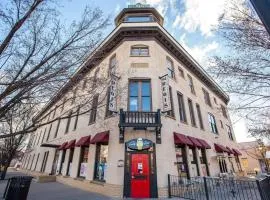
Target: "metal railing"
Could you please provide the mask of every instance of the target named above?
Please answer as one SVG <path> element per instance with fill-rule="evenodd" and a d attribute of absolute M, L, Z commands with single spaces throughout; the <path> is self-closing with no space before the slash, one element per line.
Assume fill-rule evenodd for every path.
<path fill-rule="evenodd" d="M 195 177 L 188 179 L 183 177 L 168 175 L 168 197 L 178 197 L 187 199 L 202 200 L 244 200 L 248 199 L 257 200 L 270 200 L 270 183 L 269 185 L 270 178 L 268 177 L 262 180 L 242 180 L 233 178 L 224 178 L 202 177 Z"/>
<path fill-rule="evenodd" d="M 122 127 L 136 127 L 140 128 L 147 127 L 154 127 L 159 126 L 161 125 L 160 114 L 160 110 L 159 110 L 156 112 L 152 112 L 134 111 L 123 111 L 121 108 L 120 110 L 120 118 L 119 125 Z"/>

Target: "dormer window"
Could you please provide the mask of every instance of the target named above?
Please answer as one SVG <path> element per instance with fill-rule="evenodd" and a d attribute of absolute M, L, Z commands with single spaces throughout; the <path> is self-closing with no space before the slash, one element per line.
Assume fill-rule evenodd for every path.
<path fill-rule="evenodd" d="M 141 15 L 143 16 L 139 15 L 129 15 L 125 17 L 124 22 L 134 23 L 136 22 L 140 22 L 138 23 L 143 22 L 153 22 L 154 20 L 153 16 L 149 15 Z"/>
<path fill-rule="evenodd" d="M 149 56 L 149 47 L 144 45 L 133 45 L 135 46 L 131 46 L 131 50 L 130 55 L 133 56 Z"/>

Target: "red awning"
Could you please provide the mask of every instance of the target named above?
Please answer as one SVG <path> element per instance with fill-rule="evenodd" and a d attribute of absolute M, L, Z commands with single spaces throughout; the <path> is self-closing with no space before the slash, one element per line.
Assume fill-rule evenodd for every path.
<path fill-rule="evenodd" d="M 203 147 L 201 148 L 210 149 L 211 149 L 211 147 L 205 140 L 201 139 L 196 138 L 198 139 L 197 140 L 201 143 Z"/>
<path fill-rule="evenodd" d="M 197 138 L 191 136 L 187 136 L 188 139 L 191 140 L 192 144 L 193 142 L 193 146 L 195 146 L 199 148 L 202 148 L 203 146 L 199 141 Z"/>
<path fill-rule="evenodd" d="M 89 146 L 90 144 L 91 136 L 83 136 L 85 137 L 81 137 L 78 142 L 77 142 L 75 146 L 79 147 L 80 146 Z"/>
<path fill-rule="evenodd" d="M 231 151 L 233 150 L 228 147 L 225 148 L 229 151 L 227 151 L 229 155 L 230 154 L 234 154 L 234 151 Z"/>
<path fill-rule="evenodd" d="M 178 133 L 174 132 L 174 140 L 175 144 L 180 144 L 185 145 L 194 146 L 193 142 L 185 135 Z"/>
<path fill-rule="evenodd" d="M 90 143 L 92 144 L 99 143 L 108 143 L 109 141 L 109 131 L 104 131 L 106 132 L 97 133 L 92 139 Z"/>
<path fill-rule="evenodd" d="M 66 149 L 74 148 L 75 146 L 76 140 L 72 140 L 65 146 L 65 150 Z"/>
<path fill-rule="evenodd" d="M 218 144 L 215 143 L 214 146 L 215 146 L 215 150 L 220 153 L 227 152 L 228 152 L 228 149 L 222 145 Z"/>
<path fill-rule="evenodd" d="M 68 145 L 68 142 L 64 142 L 59 148 L 59 150 L 61 150 L 65 149 L 65 146 Z"/>
<path fill-rule="evenodd" d="M 233 148 L 232 149 L 233 153 L 234 151 L 234 155 L 238 156 L 243 154 L 238 150 Z"/>

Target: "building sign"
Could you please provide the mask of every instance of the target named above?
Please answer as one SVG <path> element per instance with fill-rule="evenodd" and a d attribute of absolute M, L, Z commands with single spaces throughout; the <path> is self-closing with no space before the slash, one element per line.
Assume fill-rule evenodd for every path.
<path fill-rule="evenodd" d="M 136 139 L 133 139 L 127 142 L 127 147 L 132 150 L 146 150 L 152 147 L 153 146 L 153 142 L 151 140 L 140 138 Z"/>
<path fill-rule="evenodd" d="M 111 75 L 110 87 L 109 92 L 109 111 L 116 112 L 116 99 L 117 89 L 117 85 L 118 77 L 112 74 Z"/>
<path fill-rule="evenodd" d="M 138 3 L 134 5 L 128 5 L 128 8 L 149 8 L 150 6 L 150 4 L 144 4 Z"/>
<path fill-rule="evenodd" d="M 165 76 L 160 77 L 161 81 L 161 88 L 162 94 L 163 108 L 163 112 L 167 112 L 171 110 L 170 91 L 169 93 L 169 80 L 168 75 L 163 75 Z"/>

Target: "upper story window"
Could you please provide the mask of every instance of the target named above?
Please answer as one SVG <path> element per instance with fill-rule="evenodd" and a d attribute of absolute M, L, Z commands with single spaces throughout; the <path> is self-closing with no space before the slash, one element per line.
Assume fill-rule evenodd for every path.
<path fill-rule="evenodd" d="M 188 99 L 188 103 L 190 114 L 191 125 L 195 127 L 196 127 L 196 122 L 194 113 L 193 104 L 191 99 Z"/>
<path fill-rule="evenodd" d="M 192 77 L 190 75 L 186 75 L 188 76 L 188 82 L 191 92 L 191 93 L 195 94 L 195 91 Z"/>
<path fill-rule="evenodd" d="M 180 117 L 180 121 L 185 122 L 187 122 L 185 107 L 183 95 L 182 94 L 178 92 L 177 95 L 178 101 L 179 111 Z"/>
<path fill-rule="evenodd" d="M 222 113 L 225 118 L 227 118 L 227 114 L 226 109 L 222 104 L 221 107 Z"/>
<path fill-rule="evenodd" d="M 115 74 L 116 68 L 116 55 L 113 55 L 110 59 L 109 63 L 108 76 L 110 77 L 111 74 Z"/>
<path fill-rule="evenodd" d="M 179 73 L 182 78 L 185 78 L 183 69 L 180 67 L 178 67 L 178 69 Z"/>
<path fill-rule="evenodd" d="M 216 133 L 214 134 L 218 134 L 218 132 L 215 118 L 213 114 L 209 113 L 208 114 L 208 119 L 211 132 Z"/>
<path fill-rule="evenodd" d="M 204 95 L 205 103 L 211 107 L 212 106 L 211 103 L 209 92 L 208 92 L 203 88 L 202 88 Z"/>
<path fill-rule="evenodd" d="M 226 126 L 229 139 L 233 141 L 233 135 L 231 129 L 231 127 L 227 125 Z"/>
<path fill-rule="evenodd" d="M 151 111 L 151 95 L 150 80 L 131 80 L 129 84 L 129 110 L 132 111 Z"/>
<path fill-rule="evenodd" d="M 139 22 L 153 22 L 154 20 L 153 16 L 149 15 L 128 15 L 130 16 L 126 16 L 124 20 L 124 22 L 132 22 L 130 23 Z"/>
<path fill-rule="evenodd" d="M 131 50 L 130 55 L 133 56 L 149 56 L 149 47 L 144 45 L 135 45 L 131 47 Z"/>
<path fill-rule="evenodd" d="M 171 78 L 175 78 L 175 74 L 174 70 L 173 61 L 167 57 L 166 61 L 167 69 L 168 76 Z"/>

